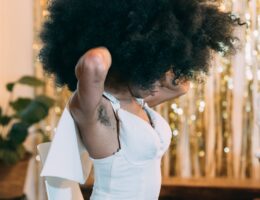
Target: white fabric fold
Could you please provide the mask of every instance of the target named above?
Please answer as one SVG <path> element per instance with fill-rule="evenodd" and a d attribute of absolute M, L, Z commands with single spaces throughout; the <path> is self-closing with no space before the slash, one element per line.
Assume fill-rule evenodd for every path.
<path fill-rule="evenodd" d="M 87 151 L 82 142 L 76 125 L 67 106 L 66 106 L 61 116 L 57 126 L 55 134 L 52 141 L 46 160 L 40 175 L 41 176 L 57 177 L 75 181 L 84 185 L 90 173 L 92 165 L 92 160 L 91 160 Z"/>

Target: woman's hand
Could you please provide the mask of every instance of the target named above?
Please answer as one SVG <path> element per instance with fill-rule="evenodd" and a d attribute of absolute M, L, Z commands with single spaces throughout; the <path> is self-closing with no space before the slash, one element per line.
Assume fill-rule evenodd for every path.
<path fill-rule="evenodd" d="M 164 79 L 160 81 L 162 88 L 163 89 L 167 91 L 169 90 L 169 91 L 173 96 L 174 94 L 173 98 L 178 97 L 187 93 L 190 87 L 190 82 L 186 80 L 178 80 L 174 81 L 176 82 L 175 86 L 173 83 L 174 76 L 175 76 L 173 72 L 169 71 L 166 74 L 165 79 Z"/>
<path fill-rule="evenodd" d="M 186 80 L 184 81 L 176 81 L 176 83 L 174 86 L 173 81 L 174 77 L 174 73 L 170 71 L 169 70 L 166 74 L 164 79 L 156 82 L 155 85 L 154 91 L 152 94 L 145 98 L 145 100 L 148 104 L 151 107 L 155 106 L 166 101 L 176 98 L 182 95 L 186 94 L 190 87 L 190 82 Z"/>

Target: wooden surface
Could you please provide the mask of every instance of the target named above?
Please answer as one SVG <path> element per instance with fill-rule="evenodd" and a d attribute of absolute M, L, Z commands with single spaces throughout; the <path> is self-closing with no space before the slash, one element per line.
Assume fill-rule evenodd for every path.
<path fill-rule="evenodd" d="M 195 187 L 217 188 L 224 188 L 229 189 L 227 188 L 240 189 L 256 189 L 260 190 L 260 180 L 246 179 L 237 179 L 217 178 L 211 178 L 213 179 L 205 178 L 164 178 L 162 184 L 164 186 L 172 186 Z"/>
<path fill-rule="evenodd" d="M 243 180 L 239 179 L 231 179 L 217 178 L 213 179 L 195 178 L 188 179 L 180 178 L 168 178 L 163 180 L 159 200 L 221 200 L 260 200 L 260 180 L 253 180 L 247 179 Z M 88 181 L 86 185 L 82 186 L 82 191 L 85 199 L 89 199 L 92 189 L 93 179 Z"/>
<path fill-rule="evenodd" d="M 0 200 L 3 199 L 10 199 L 21 196 L 23 195 L 24 191 L 23 192 L 24 186 L 29 160 L 31 156 L 30 154 L 26 154 L 24 159 L 20 161 L 16 164 L 9 166 L 7 166 L 2 163 L 0 163 Z"/>
<path fill-rule="evenodd" d="M 247 179 L 243 180 L 239 179 L 231 179 L 217 178 L 213 179 L 193 178 L 189 179 L 177 178 L 169 178 L 163 180 L 160 196 L 161 196 L 160 200 L 201 200 L 199 199 L 208 200 L 256 200 L 256 199 L 260 200 L 260 180 L 253 180 Z"/>

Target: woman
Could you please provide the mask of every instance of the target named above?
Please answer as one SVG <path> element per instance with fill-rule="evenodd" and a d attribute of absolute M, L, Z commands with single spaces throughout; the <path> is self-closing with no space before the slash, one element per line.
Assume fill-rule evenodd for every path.
<path fill-rule="evenodd" d="M 44 45 L 40 54 L 40 58 L 47 72 L 55 74 L 56 81 L 59 86 L 67 85 L 70 90 L 74 92 L 69 103 L 69 109 L 74 120 L 78 127 L 81 138 L 94 163 L 95 180 L 91 200 L 98 200 L 111 199 L 116 200 L 149 200 L 158 199 L 161 185 L 161 158 L 170 145 L 171 135 L 170 127 L 162 117 L 150 108 L 151 107 L 184 94 L 189 90 L 189 80 L 195 80 L 200 72 L 208 73 L 210 55 L 214 51 L 227 55 L 235 52 L 233 30 L 235 26 L 241 25 L 239 19 L 228 13 L 220 11 L 216 5 L 202 0 L 112 0 L 108 1 L 102 0 L 53 0 L 49 8 L 50 15 L 43 27 L 41 38 Z"/>

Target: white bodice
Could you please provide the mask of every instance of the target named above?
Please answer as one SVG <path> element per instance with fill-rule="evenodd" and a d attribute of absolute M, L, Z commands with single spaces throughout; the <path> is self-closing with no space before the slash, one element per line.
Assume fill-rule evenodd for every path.
<path fill-rule="evenodd" d="M 120 147 L 119 151 L 112 155 L 101 159 L 94 159 L 92 158 L 94 166 L 94 180 L 95 180 L 92 194 L 90 200 L 158 200 L 161 186 L 161 159 L 163 155 L 169 147 L 172 135 L 170 127 L 163 117 L 151 108 L 141 99 L 136 100 L 141 104 L 148 114 L 153 124 L 153 127 L 147 122 L 141 118 L 121 108 L 120 103 L 115 97 L 104 91 L 104 96 L 110 100 L 115 113 L 119 121 L 119 137 Z"/>

